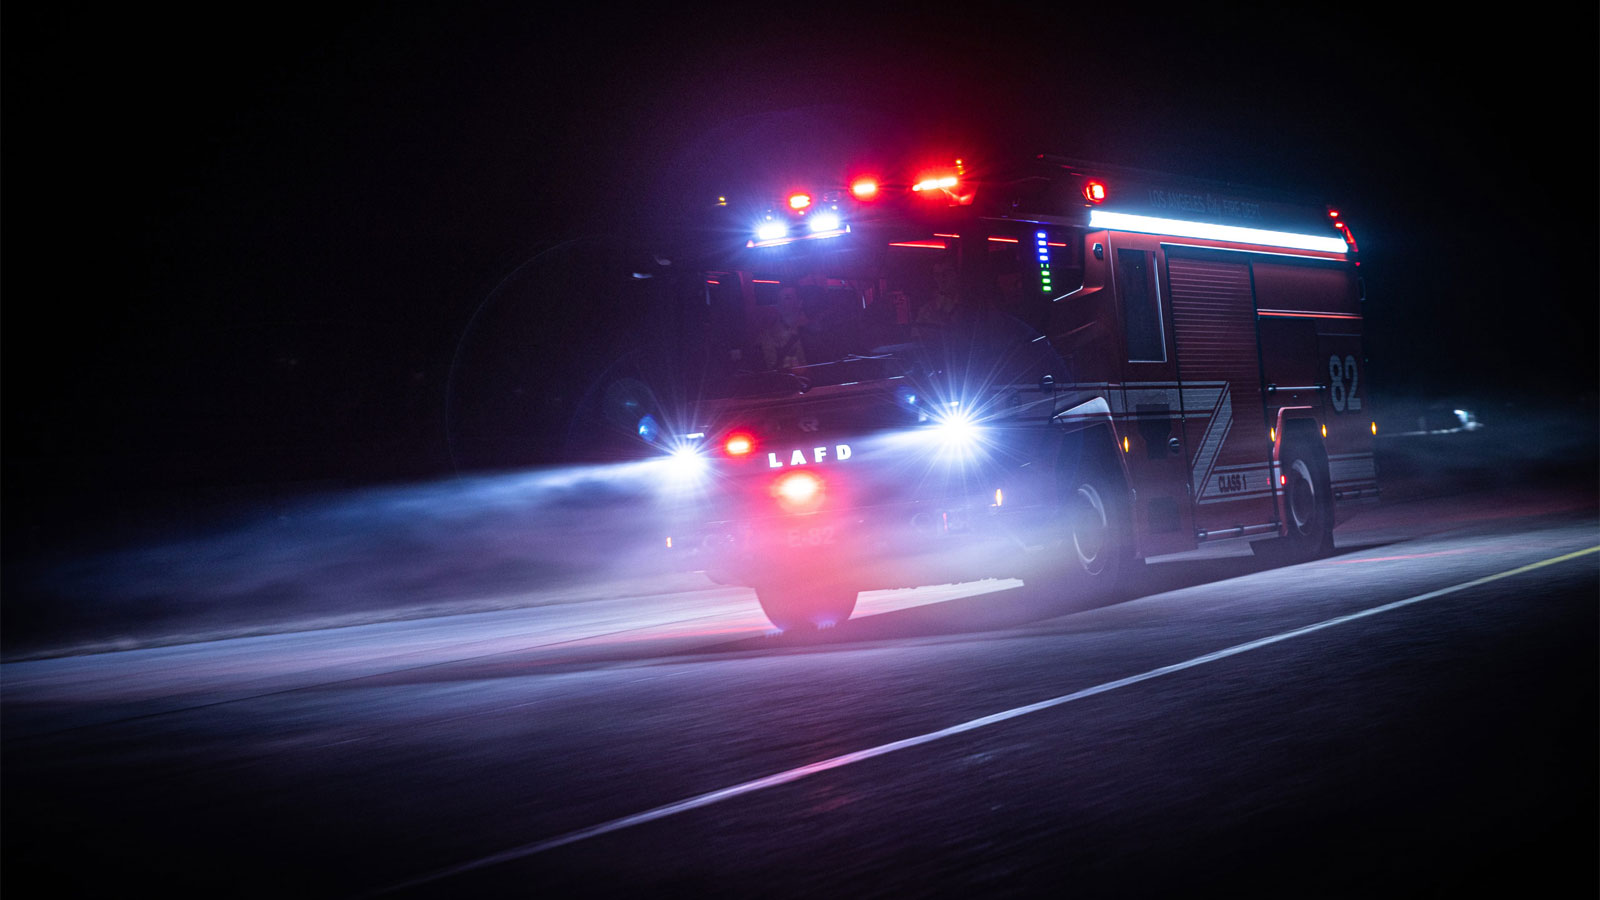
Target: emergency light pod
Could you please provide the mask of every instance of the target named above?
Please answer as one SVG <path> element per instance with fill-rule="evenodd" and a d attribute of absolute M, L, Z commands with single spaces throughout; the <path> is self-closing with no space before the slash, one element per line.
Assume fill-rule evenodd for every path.
<path fill-rule="evenodd" d="M 777 478 L 772 484 L 771 492 L 778 503 L 786 512 L 810 512 L 820 506 L 823 497 L 824 487 L 821 478 L 809 471 L 802 470 L 787 473 Z"/>

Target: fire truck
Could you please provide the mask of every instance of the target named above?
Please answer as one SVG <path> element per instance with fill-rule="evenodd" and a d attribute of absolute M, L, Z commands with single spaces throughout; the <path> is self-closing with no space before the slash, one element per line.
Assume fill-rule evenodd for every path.
<path fill-rule="evenodd" d="M 1336 518 L 1378 492 L 1362 332 L 1364 291 L 1356 240 L 1337 208 L 1222 184 L 1040 155 L 1002 166 L 961 159 L 888 171 L 843 172 L 812 184 L 776 185 L 769 203 L 743 207 L 722 198 L 724 248 L 700 260 L 686 317 L 690 400 L 660 440 L 693 488 L 695 501 L 666 543 L 697 555 L 712 580 L 752 587 L 771 623 L 783 630 L 825 627 L 848 619 L 862 590 L 1009 577 L 1061 597 L 1102 598 L 1118 594 L 1142 560 L 1226 539 L 1247 540 L 1258 554 L 1289 562 L 1331 552 Z"/>

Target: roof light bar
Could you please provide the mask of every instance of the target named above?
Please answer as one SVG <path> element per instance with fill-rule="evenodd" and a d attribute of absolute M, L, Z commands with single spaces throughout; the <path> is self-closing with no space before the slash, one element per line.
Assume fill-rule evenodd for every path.
<path fill-rule="evenodd" d="M 781 246 L 798 241 L 822 239 L 836 237 L 851 233 L 851 227 L 847 224 L 843 224 L 831 230 L 815 232 L 808 234 L 790 236 L 786 235 L 772 238 L 761 238 L 755 239 L 747 241 L 746 248 Z"/>
<path fill-rule="evenodd" d="M 1113 212 L 1101 209 L 1092 209 L 1090 216 L 1090 227 L 1150 234 L 1168 235 L 1343 254 L 1347 250 L 1345 239 L 1200 222 L 1185 221 Z"/>

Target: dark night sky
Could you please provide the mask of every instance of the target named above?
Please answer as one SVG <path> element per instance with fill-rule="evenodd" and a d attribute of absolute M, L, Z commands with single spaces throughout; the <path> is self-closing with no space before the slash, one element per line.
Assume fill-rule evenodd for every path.
<path fill-rule="evenodd" d="M 1311 13 L 1219 14 L 1204 6 L 1036 13 L 1037 5 L 863 7 L 757 3 L 626 15 L 619 6 L 571 4 L 551 14 L 526 5 L 279 5 L 212 13 L 70 3 L 5 11 L 5 449 L 7 487 L 67 476 L 105 484 L 415 477 L 448 468 L 443 415 L 451 358 L 473 312 L 517 265 L 560 241 L 616 234 L 657 210 L 703 197 L 742 166 L 776 174 L 855 140 L 959 147 L 977 138 L 1320 196 L 1343 207 L 1365 252 L 1373 378 L 1393 391 L 1432 396 L 1595 395 L 1596 20 L 1586 19 L 1403 16 L 1396 7 L 1323 4 Z"/>

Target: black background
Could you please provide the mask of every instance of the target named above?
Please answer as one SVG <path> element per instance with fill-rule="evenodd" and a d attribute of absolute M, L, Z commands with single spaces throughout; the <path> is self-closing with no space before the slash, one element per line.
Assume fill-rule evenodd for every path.
<path fill-rule="evenodd" d="M 205 12 L 100 4 L 12 7 L 4 14 L 4 460 L 10 524 L 63 496 L 110 506 L 202 488 L 419 478 L 451 471 L 451 367 L 476 312 L 523 303 L 546 323 L 504 367 L 551 436 L 560 434 L 609 331 L 622 334 L 614 317 L 586 310 L 580 281 L 546 293 L 498 290 L 523 274 L 605 246 L 722 191 L 782 178 L 819 158 L 851 159 L 847 147 L 950 149 L 998 143 L 1323 197 L 1342 208 L 1362 247 L 1368 290 L 1369 382 L 1380 402 L 1470 402 L 1490 411 L 1512 404 L 1564 407 L 1592 428 L 1595 391 L 1596 24 L 1593 10 L 1565 15 L 1321 4 L 1306 11 L 1230 13 L 1208 8 L 913 5 L 895 8 L 758 3 L 628 12 L 621 5 L 282 5 Z M 558 459 L 560 440 L 530 442 L 529 462 Z"/>

